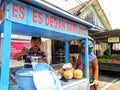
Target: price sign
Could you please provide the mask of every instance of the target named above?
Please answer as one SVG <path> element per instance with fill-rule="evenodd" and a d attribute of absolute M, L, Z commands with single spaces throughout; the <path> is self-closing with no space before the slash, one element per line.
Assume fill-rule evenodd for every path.
<path fill-rule="evenodd" d="M 109 37 L 108 40 L 108 42 L 119 42 L 119 37 Z"/>

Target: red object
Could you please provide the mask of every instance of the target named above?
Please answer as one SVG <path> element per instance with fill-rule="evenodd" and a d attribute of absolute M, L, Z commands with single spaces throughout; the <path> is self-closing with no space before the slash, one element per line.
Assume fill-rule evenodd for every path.
<path fill-rule="evenodd" d="M 32 12 L 32 22 L 37 24 L 41 24 L 42 22 L 42 13 L 40 12 L 38 12 L 34 10 Z"/>
<path fill-rule="evenodd" d="M 118 60 L 116 59 L 112 59 L 111 63 L 118 63 Z"/>
<path fill-rule="evenodd" d="M 24 18 L 24 6 L 20 6 L 17 4 L 13 3 L 12 6 L 12 17 L 18 19 L 23 20 Z"/>
<path fill-rule="evenodd" d="M 0 7 L 0 19 L 2 22 L 3 17 L 4 19 L 5 7 L 5 2 L 3 2 L 3 3 Z"/>
<path fill-rule="evenodd" d="M 17 42 L 13 41 L 15 42 L 11 42 L 11 48 L 10 59 L 13 59 L 13 57 L 16 53 L 20 52 L 22 48 L 26 46 L 31 47 L 31 43 L 26 41 L 27 42 L 21 42 L 15 41 Z"/>

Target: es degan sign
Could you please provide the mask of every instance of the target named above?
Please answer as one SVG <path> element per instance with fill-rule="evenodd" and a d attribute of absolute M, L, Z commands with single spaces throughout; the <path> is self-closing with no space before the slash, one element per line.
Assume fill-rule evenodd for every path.
<path fill-rule="evenodd" d="M 86 27 L 75 22 L 73 22 L 69 20 L 62 18 L 53 14 L 39 8 L 40 9 L 30 6 L 28 6 L 20 2 L 16 1 L 14 2 L 12 2 L 11 7 L 10 13 L 11 17 L 10 15 L 11 18 L 10 19 L 14 22 L 23 23 L 21 24 L 26 24 L 40 28 L 48 29 L 51 30 L 55 31 L 60 32 L 72 33 L 85 36 L 87 35 L 87 31 Z"/>

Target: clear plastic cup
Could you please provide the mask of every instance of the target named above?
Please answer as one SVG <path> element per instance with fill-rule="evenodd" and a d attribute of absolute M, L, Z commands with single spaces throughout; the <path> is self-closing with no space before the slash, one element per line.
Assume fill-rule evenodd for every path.
<path fill-rule="evenodd" d="M 36 56 L 31 56 L 31 62 L 33 70 L 34 68 L 37 63 L 38 65 L 38 57 Z"/>

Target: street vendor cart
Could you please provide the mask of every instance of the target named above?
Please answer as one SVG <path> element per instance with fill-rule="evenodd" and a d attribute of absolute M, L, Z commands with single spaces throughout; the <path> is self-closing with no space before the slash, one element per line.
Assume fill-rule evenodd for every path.
<path fill-rule="evenodd" d="M 10 65 L 10 52 L 11 34 L 16 34 L 30 36 L 35 36 L 48 38 L 58 40 L 64 40 L 65 42 L 65 62 L 68 63 L 69 55 L 69 48 L 68 41 L 73 40 L 77 40 L 84 39 L 86 48 L 85 49 L 86 69 L 86 76 L 85 80 L 79 81 L 80 82 L 79 85 L 84 82 L 89 81 L 89 74 L 88 50 L 88 30 L 92 28 L 100 29 L 100 28 L 81 19 L 79 19 L 76 17 L 63 10 L 52 5 L 44 1 L 40 0 L 1 0 L 0 3 L 0 7 L 2 15 L 1 17 L 0 32 L 4 34 L 3 39 L 2 57 L 1 64 L 0 90 L 8 90 L 9 88 L 9 77 L 10 71 L 9 73 Z M 63 90 L 65 90 L 67 89 L 64 83 L 64 87 Z M 88 88 L 86 89 L 89 90 L 89 86 L 84 86 Z M 72 90 L 77 90 L 75 89 L 71 88 L 73 89 Z M 73 84 L 72 84 L 72 85 L 76 86 Z M 71 90 L 70 88 L 68 89 Z"/>

